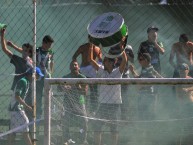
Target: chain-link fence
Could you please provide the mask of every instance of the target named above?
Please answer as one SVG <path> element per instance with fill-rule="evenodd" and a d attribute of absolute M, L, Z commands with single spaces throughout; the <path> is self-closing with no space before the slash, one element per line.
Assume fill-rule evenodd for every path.
<path fill-rule="evenodd" d="M 170 54 L 173 43 L 178 42 L 180 34 L 186 33 L 191 41 L 193 39 L 193 35 L 192 31 L 193 27 L 193 17 L 192 12 L 193 8 L 191 0 L 168 0 L 167 5 L 160 5 L 158 0 L 149 0 L 145 1 L 139 0 L 85 0 L 37 0 L 36 14 L 34 13 L 33 0 L 0 0 L 0 22 L 7 24 L 5 35 L 5 39 L 11 41 L 15 44 L 20 47 L 25 43 L 34 44 L 33 37 L 34 39 L 34 17 L 36 15 L 37 21 L 36 27 L 37 29 L 37 47 L 42 45 L 42 40 L 45 35 L 50 35 L 54 40 L 52 47 L 54 54 L 54 71 L 52 77 L 59 78 L 70 71 L 69 66 L 73 55 L 80 45 L 88 42 L 88 38 L 87 25 L 97 16 L 106 12 L 115 12 L 119 13 L 123 16 L 129 32 L 128 42 L 132 47 L 135 55 L 134 62 L 137 71 L 140 71 L 140 67 L 137 58 L 138 49 L 141 42 L 147 40 L 147 28 L 153 25 L 159 28 L 158 35 L 158 39 L 162 42 L 166 52 L 160 56 L 161 64 L 161 75 L 164 77 L 172 77 L 173 73 L 173 68 L 169 63 Z M 0 126 L 0 132 L 9 131 L 8 122 L 10 117 L 9 115 L 8 108 L 12 91 L 10 90 L 15 72 L 15 67 L 10 63 L 10 59 L 0 48 L 1 54 L 0 52 L 1 62 L 0 77 L 1 85 L 0 83 L 1 93 L 0 98 L 1 102 L 0 109 Z M 12 48 L 8 47 L 10 51 L 19 56 L 21 56 L 21 54 Z M 77 59 L 81 64 L 81 56 Z M 164 91 L 165 95 L 167 95 L 167 91 Z"/>

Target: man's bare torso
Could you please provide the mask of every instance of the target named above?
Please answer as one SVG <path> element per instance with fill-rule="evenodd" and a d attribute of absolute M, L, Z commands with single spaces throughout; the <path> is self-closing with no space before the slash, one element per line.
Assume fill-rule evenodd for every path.
<path fill-rule="evenodd" d="M 81 65 L 82 67 L 90 65 L 89 58 L 88 56 L 90 55 L 89 52 L 89 50 L 92 46 L 93 48 L 93 59 L 96 60 L 98 58 L 100 61 L 102 58 L 101 52 L 100 48 L 89 43 L 87 43 L 79 47 L 80 50 L 82 55 L 82 60 Z"/>
<path fill-rule="evenodd" d="M 177 64 L 186 63 L 189 65 L 191 64 L 192 55 L 193 49 L 193 45 L 181 44 L 183 43 L 177 42 L 179 43 L 175 43 L 174 46 L 174 50 L 176 54 L 176 58 Z"/>

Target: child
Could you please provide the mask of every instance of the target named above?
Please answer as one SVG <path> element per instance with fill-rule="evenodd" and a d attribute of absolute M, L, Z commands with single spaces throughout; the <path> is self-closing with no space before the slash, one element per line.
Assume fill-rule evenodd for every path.
<path fill-rule="evenodd" d="M 154 86 L 148 85 L 145 86 L 141 86 L 138 93 L 139 95 L 138 100 L 138 104 L 139 118 L 143 120 L 144 119 L 152 119 L 154 112 L 150 107 L 155 105 L 156 97 L 155 90 Z M 133 65 L 130 66 L 130 70 L 134 77 L 139 78 L 162 78 L 162 77 L 158 72 L 154 70 L 153 66 L 151 64 L 151 57 L 148 53 L 144 53 L 138 56 L 138 60 L 142 68 L 141 70 L 141 74 L 139 76 L 137 73 L 134 69 Z"/>

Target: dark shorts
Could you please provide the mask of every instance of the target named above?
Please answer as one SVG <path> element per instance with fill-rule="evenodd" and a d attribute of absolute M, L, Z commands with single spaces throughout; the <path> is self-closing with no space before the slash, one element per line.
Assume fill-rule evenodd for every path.
<path fill-rule="evenodd" d="M 113 132 L 117 132 L 118 130 L 118 122 L 117 124 L 118 116 L 119 106 L 121 105 L 117 104 L 101 104 L 100 103 L 99 108 L 96 114 L 96 120 L 93 122 L 95 123 L 94 126 L 95 131 L 102 131 L 102 127 L 105 125 L 108 125 L 110 127 L 110 131 Z"/>

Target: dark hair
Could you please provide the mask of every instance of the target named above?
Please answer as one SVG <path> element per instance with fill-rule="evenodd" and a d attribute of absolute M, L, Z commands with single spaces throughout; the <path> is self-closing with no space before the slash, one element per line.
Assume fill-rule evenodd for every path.
<path fill-rule="evenodd" d="M 43 41 L 45 43 L 50 43 L 48 42 L 53 43 L 54 42 L 53 38 L 49 35 L 45 35 L 47 36 L 44 36 Z"/>
<path fill-rule="evenodd" d="M 34 56 L 33 55 L 33 46 L 29 43 L 24 43 L 22 46 L 22 48 L 25 47 L 28 49 L 31 54 L 30 57 Z"/>
<path fill-rule="evenodd" d="M 112 58 L 104 57 L 103 62 L 104 65 L 104 61 L 107 60 L 112 63 L 115 64 L 116 60 L 116 58 Z"/>
<path fill-rule="evenodd" d="M 32 50 L 33 48 L 33 46 L 29 43 L 25 43 L 21 46 L 24 47 L 25 47 Z"/>
<path fill-rule="evenodd" d="M 189 39 L 187 35 L 185 34 L 181 34 L 179 38 L 179 42 L 185 43 L 189 41 Z"/>
<path fill-rule="evenodd" d="M 138 59 L 140 59 L 140 57 L 143 57 L 143 59 L 148 60 L 146 61 L 151 62 L 151 57 L 149 53 L 142 53 L 138 55 Z"/>

